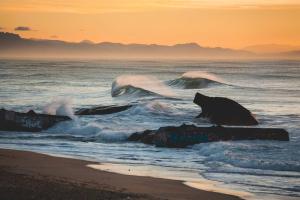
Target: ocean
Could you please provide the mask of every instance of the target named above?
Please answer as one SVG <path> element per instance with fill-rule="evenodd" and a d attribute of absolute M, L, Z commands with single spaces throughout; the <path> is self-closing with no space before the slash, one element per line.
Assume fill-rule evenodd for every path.
<path fill-rule="evenodd" d="M 0 148 L 23 150 L 83 159 L 87 160 L 141 167 L 144 171 L 151 170 L 151 176 L 161 173 L 173 172 L 184 180 L 195 174 L 201 179 L 215 181 L 230 189 L 252 193 L 256 199 L 300 199 L 300 61 L 227 61 L 167 60 L 9 60 L 1 59 L 0 64 L 0 107 L 12 110 L 25 112 L 32 109 L 38 112 L 71 116 L 74 120 L 60 123 L 49 129 L 38 133 L 0 131 Z M 200 126 L 212 126 L 207 120 L 194 118 L 201 112 L 200 107 L 192 103 L 196 91 L 211 96 L 220 96 L 233 99 L 252 111 L 260 123 L 259 127 L 273 127 L 286 129 L 290 135 L 290 141 L 232 141 L 197 144 L 183 149 L 160 148 L 144 144 L 126 141 L 127 137 L 134 132 L 157 128 L 170 125 L 193 124 Z M 102 105 L 126 105 L 133 104 L 131 108 L 125 111 L 108 115 L 74 116 L 74 110 Z"/>

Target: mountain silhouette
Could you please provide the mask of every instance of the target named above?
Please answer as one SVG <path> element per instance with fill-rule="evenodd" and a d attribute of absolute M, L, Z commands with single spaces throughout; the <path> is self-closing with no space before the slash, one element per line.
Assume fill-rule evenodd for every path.
<path fill-rule="evenodd" d="M 56 40 L 24 39 L 17 34 L 5 32 L 0 32 L 0 57 L 43 57 L 66 58 L 64 57 L 91 58 L 244 58 L 258 56 L 254 53 L 243 50 L 236 50 L 218 47 L 214 48 L 200 46 L 196 43 L 188 43 L 171 45 L 147 44 L 127 44 L 108 42 L 95 43 L 85 40 L 79 43 Z"/>

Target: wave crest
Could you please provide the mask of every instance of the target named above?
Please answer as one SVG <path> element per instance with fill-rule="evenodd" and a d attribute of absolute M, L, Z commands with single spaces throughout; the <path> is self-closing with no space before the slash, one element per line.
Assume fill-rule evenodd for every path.
<path fill-rule="evenodd" d="M 184 89 L 196 89 L 205 88 L 210 86 L 217 85 L 225 84 L 225 83 L 222 79 L 211 73 L 206 72 L 202 71 L 190 71 L 185 73 L 181 76 L 182 77 L 172 80 L 168 81 L 167 83 L 169 86 L 176 87 Z"/>
<path fill-rule="evenodd" d="M 174 96 L 174 93 L 168 88 L 159 80 L 155 78 L 150 76 L 138 75 L 124 75 L 117 77 L 115 81 L 112 84 L 111 93 L 112 97 L 115 97 L 123 95 L 136 96 L 163 96 L 170 97 Z"/>

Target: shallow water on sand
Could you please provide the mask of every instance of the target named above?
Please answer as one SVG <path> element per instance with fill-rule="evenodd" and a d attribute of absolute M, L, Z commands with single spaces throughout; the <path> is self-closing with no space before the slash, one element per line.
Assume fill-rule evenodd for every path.
<path fill-rule="evenodd" d="M 172 61 L 168 60 L 152 61 L 105 60 L 93 61 L 0 60 L 0 107 L 20 111 L 36 110 L 40 112 L 64 114 L 74 117 L 73 121 L 61 123 L 41 133 L 22 133 L 0 132 L 0 148 L 20 149 L 75 157 L 104 162 L 164 167 L 171 168 L 180 173 L 187 172 L 196 173 L 207 179 L 228 184 L 232 188 L 273 199 L 274 195 L 278 197 L 300 197 L 300 62 L 294 61 L 242 61 Z M 192 103 L 195 92 L 213 96 L 224 96 L 234 99 L 252 111 L 260 123 L 260 127 L 278 127 L 287 129 L 290 134 L 290 142 L 266 141 L 251 141 L 219 142 L 195 145 L 184 149 L 173 149 L 159 148 L 138 143 L 126 142 L 126 138 L 133 132 L 157 128 L 162 126 L 187 124 L 210 125 L 207 121 L 194 118 L 201 112 L 200 108 Z M 132 103 L 133 107 L 123 112 L 108 115 L 75 117 L 72 112 L 80 108 L 101 105 L 122 105 Z"/>

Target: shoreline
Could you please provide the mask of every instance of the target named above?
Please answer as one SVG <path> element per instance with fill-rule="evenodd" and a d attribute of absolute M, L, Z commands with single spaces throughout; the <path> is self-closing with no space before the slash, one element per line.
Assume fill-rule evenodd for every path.
<path fill-rule="evenodd" d="M 250 193 L 233 189 L 226 188 L 223 183 L 206 179 L 201 176 L 197 173 L 193 172 L 187 172 L 174 170 L 173 168 L 169 168 L 158 166 L 135 164 L 110 163 L 109 163 L 100 163 L 96 164 L 91 164 L 86 166 L 98 170 L 105 171 L 118 174 L 134 176 L 143 177 L 148 177 L 162 179 L 172 180 L 177 181 L 181 181 L 181 183 L 195 189 L 203 190 L 209 192 L 213 192 L 225 194 L 230 195 L 237 196 L 243 199 L 250 199 L 255 196 Z"/>
<path fill-rule="evenodd" d="M 80 195 L 70 199 L 82 199 L 86 197 L 89 199 L 99 199 L 100 196 L 104 199 L 175 199 L 197 200 L 201 198 L 205 199 L 226 200 L 241 200 L 242 198 L 237 196 L 200 189 L 196 189 L 179 180 L 174 180 L 163 178 L 156 178 L 145 176 L 126 175 L 114 172 L 110 172 L 99 169 L 93 169 L 87 165 L 101 165 L 101 163 L 69 158 L 58 157 L 26 151 L 4 149 L 0 149 L 0 171 L 3 177 L 0 183 L 0 196 L 7 197 L 11 199 L 24 199 L 28 194 L 32 195 L 32 190 L 37 195 L 35 199 L 50 199 L 61 199 L 61 195 L 65 197 L 69 195 L 74 195 L 74 191 L 79 191 Z M 17 193 L 13 190 L 23 191 L 23 193 Z M 12 184 L 13 188 L 8 187 Z M 24 181 L 27 183 L 24 186 Z M 29 187 L 31 185 L 34 187 Z"/>

